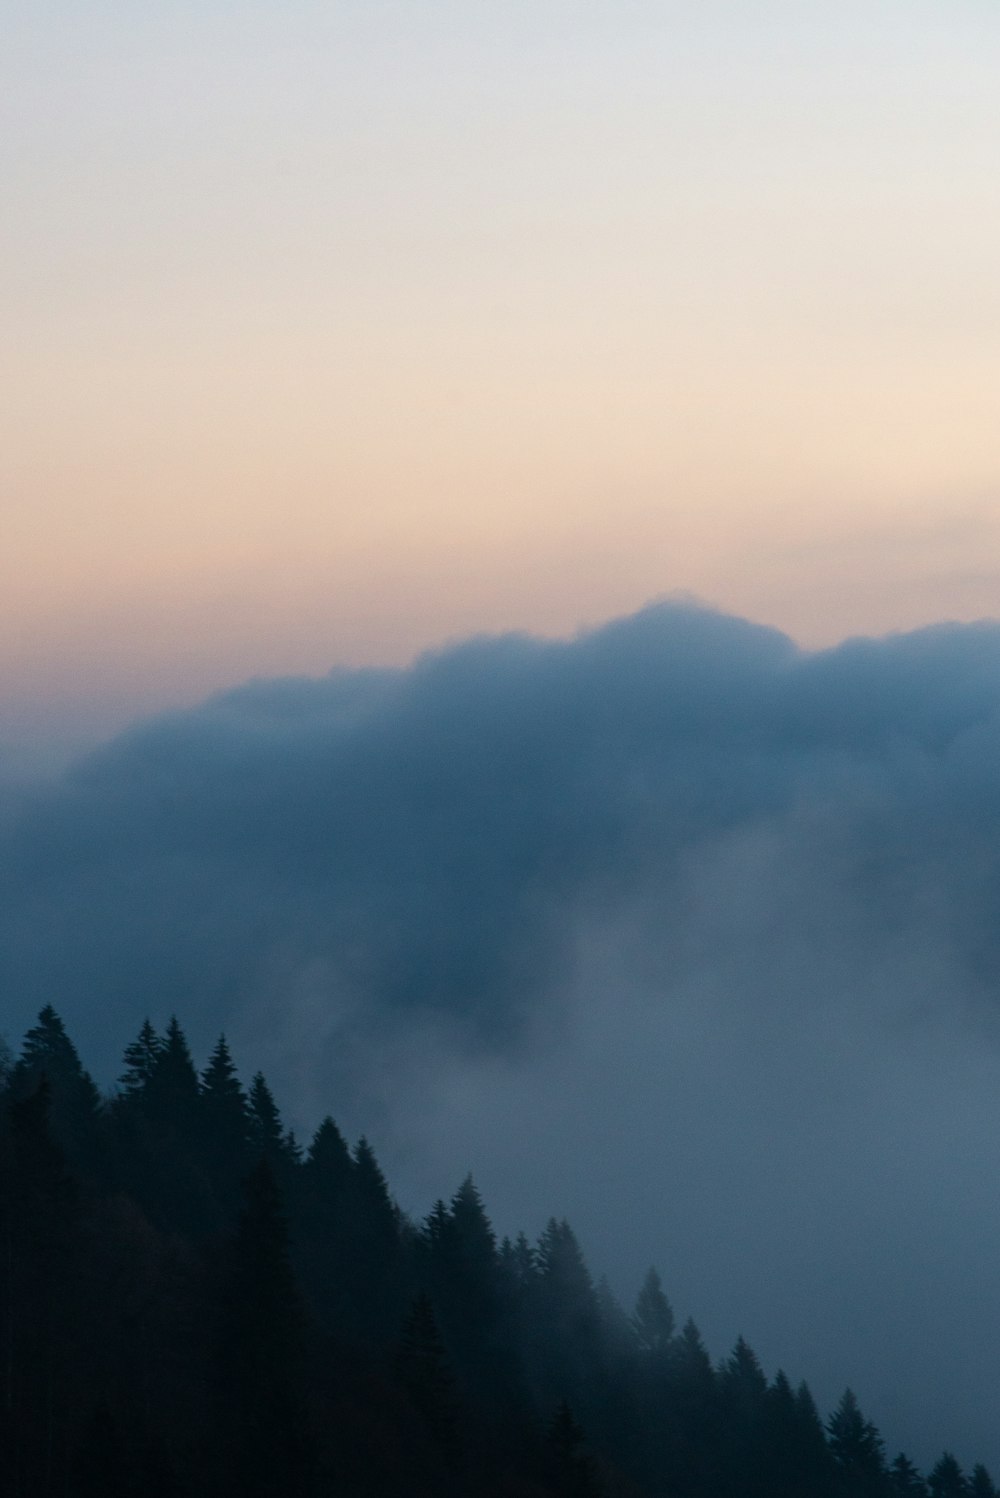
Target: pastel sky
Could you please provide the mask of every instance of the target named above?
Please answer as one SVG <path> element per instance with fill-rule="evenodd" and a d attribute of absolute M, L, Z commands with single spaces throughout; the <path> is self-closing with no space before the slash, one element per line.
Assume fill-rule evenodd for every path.
<path fill-rule="evenodd" d="M 7 0 L 0 71 L 4 314 L 0 464 L 0 740 L 95 731 L 253 674 L 324 671 L 338 662 L 399 661 L 446 637 L 511 627 L 562 633 L 678 590 L 784 629 L 806 644 L 1000 612 L 1000 7 L 991 0 L 658 0 L 202 0 L 151 7 L 126 0 Z"/>

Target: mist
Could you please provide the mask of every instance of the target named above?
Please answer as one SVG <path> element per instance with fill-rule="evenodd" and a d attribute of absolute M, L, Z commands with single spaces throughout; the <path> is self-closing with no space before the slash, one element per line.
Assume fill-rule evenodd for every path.
<path fill-rule="evenodd" d="M 111 1082 L 122 1045 L 147 1014 L 159 1025 L 176 1010 L 200 1055 L 224 1028 L 246 1075 L 260 1065 L 301 1130 L 329 1109 L 349 1132 L 369 1132 L 403 1205 L 420 1215 L 472 1168 L 500 1231 L 538 1230 L 551 1213 L 574 1223 L 592 1265 L 629 1301 L 647 1264 L 656 1262 L 679 1315 L 694 1314 L 716 1356 L 743 1332 L 767 1367 L 809 1380 L 825 1409 L 849 1382 L 889 1442 L 925 1464 L 945 1448 L 1000 1466 L 994 1338 L 1000 1315 L 996 1252 L 1000 1166 L 1000 626 L 950 625 L 808 653 L 779 633 L 684 603 L 663 603 L 563 642 L 516 636 L 460 642 L 399 670 L 334 671 L 327 678 L 255 681 L 193 709 L 141 723 L 41 785 L 8 788 L 0 833 L 0 975 L 11 1041 L 53 1001 L 98 1078 Z"/>

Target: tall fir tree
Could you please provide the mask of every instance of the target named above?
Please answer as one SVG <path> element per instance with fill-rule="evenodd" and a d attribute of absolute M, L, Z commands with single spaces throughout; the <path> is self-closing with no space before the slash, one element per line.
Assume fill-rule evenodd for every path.
<path fill-rule="evenodd" d="M 163 1043 L 147 1016 L 137 1036 L 126 1048 L 123 1055 L 124 1068 L 119 1080 L 124 1100 L 130 1103 L 140 1101 L 144 1096 L 158 1065 L 163 1049 Z"/>
<path fill-rule="evenodd" d="M 299 1498 L 310 1491 L 313 1473 L 312 1448 L 305 1395 L 305 1319 L 291 1263 L 286 1217 L 273 1173 L 264 1159 L 257 1162 L 245 1184 L 243 1205 L 226 1264 L 222 1285 L 218 1386 L 224 1426 L 228 1433 L 224 1465 L 231 1492 L 243 1498 L 272 1498 L 276 1492 Z"/>
<path fill-rule="evenodd" d="M 664 1358 L 669 1352 L 675 1328 L 673 1311 L 667 1298 L 663 1291 L 661 1279 L 656 1269 L 651 1266 L 646 1275 L 638 1295 L 632 1319 L 637 1345 L 642 1353 L 658 1358 Z"/>
<path fill-rule="evenodd" d="M 195 1133 L 199 1096 L 198 1078 L 187 1040 L 176 1016 L 172 1016 L 145 1086 L 149 1114 L 159 1126 L 167 1129 L 178 1138 L 189 1138 Z"/>
<path fill-rule="evenodd" d="M 987 1468 L 983 1465 L 977 1463 L 972 1470 L 968 1485 L 969 1498 L 998 1498 L 998 1491 Z"/>
<path fill-rule="evenodd" d="M 80 1290 L 83 1256 L 78 1193 L 65 1156 L 50 1127 L 51 1087 L 44 1072 L 32 1092 L 11 1102 L 0 1158 L 0 1434 L 5 1492 L 17 1498 L 54 1498 L 70 1457 L 73 1412 L 80 1398 Z"/>
<path fill-rule="evenodd" d="M 11 1075 L 10 1089 L 13 1097 L 23 1099 L 35 1092 L 43 1077 L 49 1088 L 49 1125 L 54 1136 L 73 1161 L 91 1170 L 98 1162 L 100 1151 L 102 1107 L 99 1092 L 90 1075 L 83 1067 L 63 1022 L 52 1005 L 48 1003 L 40 1012 L 36 1024 L 26 1032 L 19 1057 Z"/>
<path fill-rule="evenodd" d="M 968 1498 L 968 1485 L 960 1465 L 952 1453 L 945 1451 L 928 1474 L 928 1488 L 932 1498 Z"/>
<path fill-rule="evenodd" d="M 827 1424 L 829 1443 L 838 1477 L 857 1498 L 881 1498 L 889 1489 L 883 1442 L 877 1428 L 863 1416 L 853 1391 L 847 1389 Z"/>
<path fill-rule="evenodd" d="M 556 1498 L 601 1498 L 605 1490 L 600 1480 L 595 1462 L 586 1449 L 585 1436 L 566 1401 L 561 1401 L 549 1424 L 546 1434 L 546 1454 L 545 1475 L 549 1492 Z"/>
<path fill-rule="evenodd" d="M 928 1498 L 927 1486 L 919 1470 L 904 1453 L 900 1452 L 894 1459 L 889 1467 L 890 1489 L 893 1498 Z"/>
<path fill-rule="evenodd" d="M 396 1359 L 397 1376 L 432 1441 L 453 1460 L 457 1458 L 459 1446 L 459 1402 L 456 1383 L 439 1330 L 430 1298 L 422 1291 L 414 1302 L 404 1324 Z"/>

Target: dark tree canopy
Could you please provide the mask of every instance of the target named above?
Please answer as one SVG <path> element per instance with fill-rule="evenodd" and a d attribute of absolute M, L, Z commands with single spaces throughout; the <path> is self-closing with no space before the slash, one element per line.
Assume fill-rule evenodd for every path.
<path fill-rule="evenodd" d="M 629 1316 L 605 1279 L 595 1284 L 577 1237 L 565 1219 L 551 1218 L 535 1242 L 521 1232 L 499 1244 L 471 1174 L 418 1225 L 398 1209 L 371 1144 L 362 1137 L 353 1148 L 327 1116 L 302 1155 L 261 1072 L 245 1091 L 224 1036 L 198 1071 L 176 1016 L 161 1035 L 149 1019 L 125 1049 L 118 1091 L 103 1101 L 53 1006 L 45 1006 L 14 1059 L 0 1047 L 0 1486 L 14 1498 L 305 1498 L 786 1498 L 997 1498 L 989 1472 L 944 1453 L 926 1476 L 902 1453 L 887 1465 L 881 1436 L 848 1389 L 825 1426 L 806 1384 L 767 1374 L 744 1336 L 715 1367 L 692 1320 L 679 1331 L 657 1271 L 648 1271 Z"/>

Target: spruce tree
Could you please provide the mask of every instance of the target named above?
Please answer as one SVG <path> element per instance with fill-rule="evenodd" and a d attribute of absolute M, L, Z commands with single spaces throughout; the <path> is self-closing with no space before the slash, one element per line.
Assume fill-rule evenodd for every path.
<path fill-rule="evenodd" d="M 650 1267 L 638 1295 L 632 1319 L 632 1324 L 640 1352 L 660 1358 L 668 1353 L 675 1329 L 674 1315 L 664 1291 L 657 1269 Z"/>
<path fill-rule="evenodd" d="M 199 1099 L 199 1087 L 197 1075 L 186 1038 L 176 1017 L 172 1016 L 168 1024 L 162 1044 L 156 1056 L 145 1086 L 145 1095 L 148 1101 L 148 1112 L 158 1125 L 169 1130 L 176 1137 L 189 1138 L 194 1131 Z"/>
<path fill-rule="evenodd" d="M 123 1055 L 124 1069 L 119 1079 L 125 1101 L 131 1103 L 139 1100 L 144 1096 L 157 1067 L 163 1048 L 163 1042 L 147 1017 L 143 1023 L 137 1036 L 126 1048 Z"/>
<path fill-rule="evenodd" d="M 366 1138 L 361 1137 L 354 1151 L 350 1191 L 350 1232 L 348 1273 L 357 1307 L 363 1309 L 370 1328 L 387 1340 L 392 1337 L 394 1327 L 398 1326 L 404 1303 L 401 1299 L 402 1282 L 399 1273 L 400 1244 L 400 1218 L 373 1150 Z"/>
<path fill-rule="evenodd" d="M 889 1469 L 890 1483 L 890 1491 L 894 1498 L 927 1498 L 928 1492 L 927 1486 L 919 1470 L 905 1454 L 900 1452 L 892 1462 Z"/>
<path fill-rule="evenodd" d="M 101 1099 L 93 1080 L 82 1066 L 77 1051 L 55 1009 L 50 1003 L 40 1011 L 37 1022 L 25 1035 L 20 1056 L 11 1075 L 10 1089 L 13 1097 L 23 1099 L 33 1094 L 44 1077 L 49 1088 L 49 1122 L 54 1136 L 72 1159 L 88 1168 L 93 1168 L 98 1162 L 100 1142 Z"/>
<path fill-rule="evenodd" d="M 50 1128 L 51 1089 L 44 1073 L 32 1093 L 11 1102 L 0 1159 L 0 1440 L 7 1488 L 20 1498 L 53 1493 L 57 1473 L 68 1464 L 71 1416 L 81 1391 L 74 1384 L 78 1350 L 82 1248 L 77 1191 L 62 1150 Z"/>
<path fill-rule="evenodd" d="M 346 1142 L 331 1117 L 325 1117 L 317 1129 L 300 1170 L 292 1172 L 296 1226 L 295 1257 L 303 1289 L 320 1326 L 326 1333 L 362 1330 L 368 1308 L 360 1303 L 355 1265 L 357 1256 L 353 1185 L 355 1167 Z"/>
<path fill-rule="evenodd" d="M 981 1464 L 976 1464 L 972 1470 L 968 1486 L 969 1498 L 998 1498 L 997 1489 L 986 1467 Z"/>
<path fill-rule="evenodd" d="M 280 1114 L 272 1093 L 262 1073 L 258 1071 L 252 1078 L 247 1098 L 249 1136 L 251 1147 L 256 1156 L 263 1155 L 277 1173 L 287 1158 L 288 1145 Z"/>
<path fill-rule="evenodd" d="M 856 1492 L 859 1498 L 880 1498 L 888 1489 L 888 1484 L 883 1442 L 876 1427 L 862 1416 L 855 1394 L 848 1388 L 828 1422 L 829 1444 L 838 1476 L 852 1493 Z"/>
<path fill-rule="evenodd" d="M 277 1185 L 266 1159 L 257 1162 L 245 1184 L 243 1205 L 226 1264 L 222 1288 L 219 1366 L 219 1389 L 225 1427 L 229 1435 L 226 1464 L 233 1492 L 252 1498 L 272 1498 L 277 1492 L 297 1496 L 308 1492 L 312 1470 L 312 1454 L 305 1403 L 305 1320 L 290 1259 L 287 1225 Z"/>
<path fill-rule="evenodd" d="M 224 1035 L 220 1036 L 201 1078 L 199 1105 L 203 1142 L 216 1193 L 222 1201 L 235 1204 L 239 1181 L 248 1163 L 250 1135 L 250 1121 L 247 1101 Z"/>
<path fill-rule="evenodd" d="M 614 1293 L 606 1276 L 602 1275 L 596 1287 L 596 1297 L 603 1345 L 617 1362 L 634 1354 L 636 1347 L 636 1336 L 632 1319 L 627 1315 Z"/>
<path fill-rule="evenodd" d="M 399 1380 L 432 1441 L 453 1459 L 457 1455 L 459 1442 L 459 1404 L 455 1380 L 443 1345 L 430 1299 L 423 1291 L 414 1302 L 404 1324 L 396 1361 L 396 1369 Z"/>
<path fill-rule="evenodd" d="M 945 1451 L 931 1470 L 928 1477 L 928 1487 L 932 1498 L 968 1498 L 968 1486 L 961 1468 L 953 1454 Z"/>
<path fill-rule="evenodd" d="M 585 1448 L 585 1437 L 567 1402 L 561 1401 L 548 1426 L 546 1444 L 547 1451 L 546 1474 L 548 1487 L 554 1498 L 602 1498 L 604 1489 L 598 1476 L 596 1465 Z"/>
<path fill-rule="evenodd" d="M 757 1494 L 765 1495 L 770 1477 L 766 1452 L 764 1448 L 765 1412 L 768 1390 L 767 1381 L 756 1355 L 744 1338 L 740 1335 L 729 1357 L 720 1367 L 717 1382 L 722 1415 L 722 1437 L 719 1452 L 722 1469 L 721 1490 L 749 1498 Z"/>

